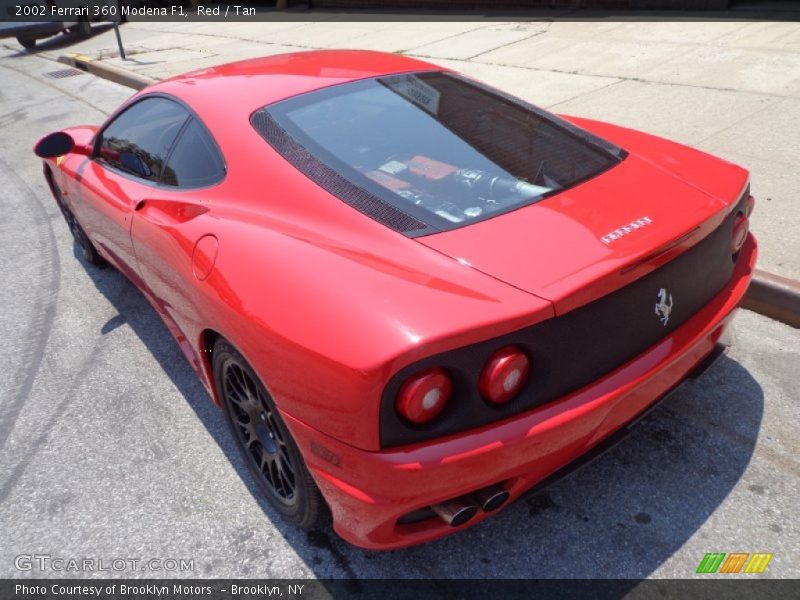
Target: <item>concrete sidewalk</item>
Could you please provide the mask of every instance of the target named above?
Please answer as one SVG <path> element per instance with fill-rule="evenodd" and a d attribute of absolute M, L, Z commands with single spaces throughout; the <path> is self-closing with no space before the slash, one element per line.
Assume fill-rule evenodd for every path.
<path fill-rule="evenodd" d="M 719 22 L 415 22 L 129 23 L 120 28 L 129 60 L 119 59 L 113 32 L 109 28 L 89 40 L 67 46 L 60 42 L 45 42 L 41 48 L 50 55 L 77 53 L 155 80 L 194 69 L 252 57 L 317 48 L 359 48 L 403 53 L 455 68 L 557 112 L 611 121 L 674 139 L 721 156 L 750 168 L 757 205 L 752 226 L 760 241 L 762 269 L 797 281 L 800 277 L 800 203 L 795 198 L 800 185 L 800 24 L 791 22 L 754 22 L 734 20 Z"/>

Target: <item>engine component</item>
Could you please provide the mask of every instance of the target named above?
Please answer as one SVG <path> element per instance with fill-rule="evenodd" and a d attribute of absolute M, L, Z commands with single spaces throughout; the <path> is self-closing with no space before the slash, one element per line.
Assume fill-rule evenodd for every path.
<path fill-rule="evenodd" d="M 483 210 L 481 207 L 470 207 L 464 210 L 465 216 L 472 218 L 478 217 L 482 214 Z"/>
<path fill-rule="evenodd" d="M 417 155 L 407 161 L 407 165 L 411 173 L 416 176 L 432 181 L 440 181 L 452 175 L 458 171 L 457 167 L 423 156 Z"/>
<path fill-rule="evenodd" d="M 407 165 L 399 161 L 394 160 L 390 160 L 378 168 L 382 171 L 391 175 L 396 175 L 408 169 Z"/>
<path fill-rule="evenodd" d="M 434 213 L 452 222 L 458 223 L 464 221 L 464 212 L 455 205 L 444 201 Z"/>
<path fill-rule="evenodd" d="M 382 171 L 374 170 L 366 173 L 367 177 L 386 188 L 395 191 L 406 189 L 410 187 L 409 183 L 386 173 Z"/>
<path fill-rule="evenodd" d="M 396 193 L 400 196 L 412 202 L 417 205 L 422 205 L 425 198 L 425 195 L 420 192 L 413 190 L 403 189 L 401 190 L 396 190 Z"/>
<path fill-rule="evenodd" d="M 488 198 L 497 199 L 512 195 L 528 198 L 541 195 L 552 190 L 549 188 L 510 178 L 493 175 L 477 169 L 460 169 L 453 174 L 455 180 L 460 184 L 482 196 Z"/>

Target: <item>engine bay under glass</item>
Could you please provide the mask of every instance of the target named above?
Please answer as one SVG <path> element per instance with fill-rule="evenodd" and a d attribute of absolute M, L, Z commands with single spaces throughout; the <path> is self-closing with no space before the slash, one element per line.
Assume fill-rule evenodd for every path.
<path fill-rule="evenodd" d="M 494 216 L 537 201 L 554 192 L 561 191 L 618 163 L 623 152 L 549 113 L 512 100 L 461 77 L 443 72 L 419 72 L 358 81 L 304 94 L 263 109 L 298 144 L 317 159 L 353 183 L 400 210 L 428 224 L 432 231 L 449 229 Z"/>

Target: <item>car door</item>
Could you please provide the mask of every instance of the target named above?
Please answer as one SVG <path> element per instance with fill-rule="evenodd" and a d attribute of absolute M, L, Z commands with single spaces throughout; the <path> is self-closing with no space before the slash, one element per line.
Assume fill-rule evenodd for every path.
<path fill-rule="evenodd" d="M 226 175 L 225 164 L 219 149 L 208 131 L 196 116 L 191 116 L 183 128 L 163 168 L 159 186 L 150 190 L 135 206 L 131 233 L 140 277 L 188 358 L 194 364 L 197 358 L 185 337 L 193 334 L 190 328 L 200 322 L 203 312 L 195 290 L 207 276 L 215 258 L 218 241 L 215 235 L 215 220 L 211 218 L 208 197 Z"/>
<path fill-rule="evenodd" d="M 94 155 L 80 174 L 80 195 L 82 202 L 76 207 L 78 218 L 90 238 L 116 266 L 130 277 L 136 277 L 136 261 L 130 234 L 134 207 L 143 199 L 149 197 L 158 186 L 166 159 L 181 129 L 188 120 L 189 112 L 178 102 L 159 96 L 146 97 L 128 107 L 105 125 L 96 138 Z"/>

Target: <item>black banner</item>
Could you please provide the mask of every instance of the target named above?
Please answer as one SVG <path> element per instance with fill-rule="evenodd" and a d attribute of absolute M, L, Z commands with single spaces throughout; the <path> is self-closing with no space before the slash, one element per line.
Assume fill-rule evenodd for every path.
<path fill-rule="evenodd" d="M 73 23 L 81 21 L 161 21 L 178 22 L 201 21 L 224 22 L 325 21 L 397 21 L 402 22 L 425 21 L 542 21 L 565 20 L 583 21 L 615 19 L 633 21 L 799 20 L 800 12 L 766 8 L 762 10 L 728 10 L 727 0 L 722 0 L 691 6 L 684 0 L 664 0 L 658 3 L 647 0 L 585 0 L 578 2 L 571 0 L 516 0 L 507 2 L 490 0 L 391 0 L 367 1 L 281 0 L 218 2 L 207 0 L 34 0 L 0 0 L 0 22 L 58 22 Z M 680 10 L 687 8 L 704 8 L 712 10 Z"/>
<path fill-rule="evenodd" d="M 315 600 L 347 598 L 377 598 L 381 600 L 421 600 L 431 598 L 473 600 L 496 599 L 500 600 L 565 599 L 575 600 L 583 598 L 598 600 L 623 598 L 642 599 L 704 599 L 741 598 L 751 600 L 800 597 L 800 580 L 775 580 L 744 577 L 712 578 L 681 580 L 477 580 L 360 580 L 352 579 L 320 580 L 286 579 L 236 580 L 168 579 L 154 580 L 120 579 L 42 579 L 0 580 L 0 597 L 4 600 L 84 600 L 89 599 L 124 600 L 250 600 L 272 598 Z"/>

